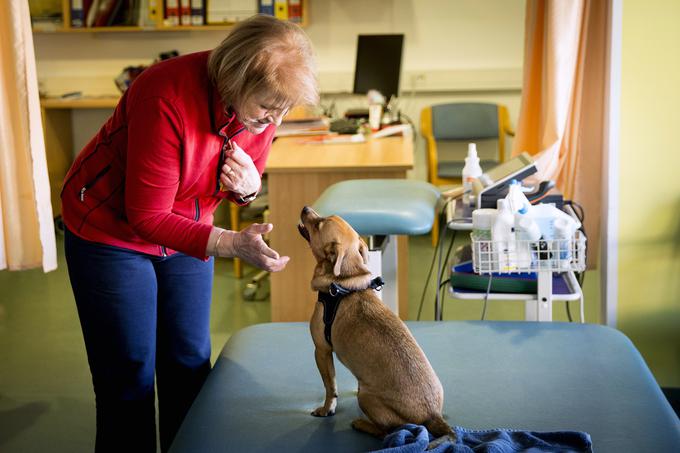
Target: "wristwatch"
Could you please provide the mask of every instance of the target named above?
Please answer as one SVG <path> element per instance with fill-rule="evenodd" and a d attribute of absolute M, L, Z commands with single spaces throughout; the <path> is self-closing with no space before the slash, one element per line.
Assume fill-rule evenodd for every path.
<path fill-rule="evenodd" d="M 240 204 L 246 204 L 252 202 L 257 196 L 257 191 L 253 193 L 245 196 L 241 196 L 236 199 L 236 201 Z"/>

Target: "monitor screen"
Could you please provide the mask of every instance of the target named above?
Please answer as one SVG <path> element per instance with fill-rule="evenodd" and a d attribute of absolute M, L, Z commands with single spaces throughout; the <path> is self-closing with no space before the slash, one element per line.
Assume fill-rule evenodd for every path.
<path fill-rule="evenodd" d="M 390 35 L 359 35 L 358 39 L 353 94 L 365 94 L 372 89 L 378 90 L 389 102 L 390 97 L 398 95 L 404 34 L 394 34 Z"/>

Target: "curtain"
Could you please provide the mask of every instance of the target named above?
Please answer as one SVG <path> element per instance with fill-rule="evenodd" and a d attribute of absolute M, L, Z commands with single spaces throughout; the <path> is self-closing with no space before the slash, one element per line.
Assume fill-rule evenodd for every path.
<path fill-rule="evenodd" d="M 46 272 L 56 269 L 57 264 L 55 236 L 39 100 L 38 85 L 28 2 L 24 0 L 8 0 L 3 7 L 3 12 L 0 16 L 0 110 L 0 269 L 19 270 L 40 267 Z"/>
<path fill-rule="evenodd" d="M 526 6 L 524 70 L 521 108 L 512 153 L 514 157 L 525 150 L 535 158 L 539 171 L 537 176 L 540 180 L 553 179 L 566 199 L 579 203 L 585 210 L 585 227 L 588 238 L 588 265 L 592 268 L 598 258 L 601 204 L 605 127 L 605 97 L 607 58 L 608 1 L 582 0 L 528 0 Z"/>

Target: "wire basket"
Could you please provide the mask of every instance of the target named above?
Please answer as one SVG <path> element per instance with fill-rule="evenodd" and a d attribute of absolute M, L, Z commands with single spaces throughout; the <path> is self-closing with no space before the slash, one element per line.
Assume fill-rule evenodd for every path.
<path fill-rule="evenodd" d="M 540 240 L 536 241 L 524 240 L 498 241 L 482 239 L 471 233 L 472 246 L 473 268 L 474 272 L 479 274 L 500 273 L 517 273 L 547 271 L 558 272 L 575 271 L 580 272 L 585 269 L 586 261 L 586 237 L 581 231 L 577 231 L 571 239 Z"/>

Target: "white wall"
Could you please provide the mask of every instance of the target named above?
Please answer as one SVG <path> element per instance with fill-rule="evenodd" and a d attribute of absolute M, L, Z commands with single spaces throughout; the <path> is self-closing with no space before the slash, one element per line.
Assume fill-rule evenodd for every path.
<path fill-rule="evenodd" d="M 363 33 L 405 33 L 401 86 L 403 111 L 417 123 L 420 110 L 426 105 L 457 100 L 477 100 L 503 103 L 507 105 L 514 124 L 519 113 L 524 23 L 524 0 L 310 0 L 310 21 L 306 30 L 315 46 L 324 101 L 335 100 L 341 113 L 345 108 L 364 104 L 362 97 L 349 95 L 352 85 L 357 35 Z M 71 91 L 81 91 L 86 95 L 118 95 L 113 79 L 126 65 L 148 64 L 160 52 L 175 49 L 183 53 L 213 48 L 226 35 L 227 31 L 184 31 L 172 32 L 35 34 L 35 43 L 41 89 L 51 95 L 58 95 Z M 80 148 L 111 112 L 105 111 L 80 111 L 74 113 L 76 147 Z M 418 174 L 422 166 L 422 144 L 418 144 Z"/>

